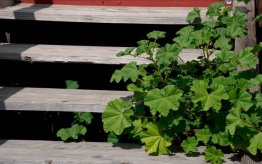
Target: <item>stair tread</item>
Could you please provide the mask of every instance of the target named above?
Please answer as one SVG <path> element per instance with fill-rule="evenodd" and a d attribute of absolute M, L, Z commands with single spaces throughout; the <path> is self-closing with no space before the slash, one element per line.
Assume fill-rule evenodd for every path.
<path fill-rule="evenodd" d="M 116 57 L 117 53 L 125 49 L 125 47 L 116 47 L 94 46 L 86 46 L 52 45 L 46 45 L 24 44 L 0 44 L 0 59 L 15 60 L 20 60 L 36 62 L 74 62 L 83 63 L 106 64 L 125 64 L 135 60 L 139 64 L 146 63 L 150 61 L 142 57 L 133 58 L 132 56 Z M 197 49 L 184 49 L 180 56 L 184 63 L 185 62 L 195 59 L 201 54 L 201 50 Z"/>
<path fill-rule="evenodd" d="M 83 90 L 79 89 L 75 90 L 71 89 L 62 89 L 40 88 L 31 88 L 9 87 L 0 87 L 0 110 L 5 110 L 28 111 L 53 111 L 76 112 L 87 112 L 102 113 L 107 103 L 111 100 L 118 98 L 122 98 L 124 99 L 129 97 L 132 93 L 125 91 L 96 90 Z"/>
<path fill-rule="evenodd" d="M 49 21 L 76 22 L 95 23 L 112 23 L 135 24 L 187 24 L 186 19 L 187 13 L 193 9 L 193 7 L 130 7 L 100 6 L 88 6 L 66 5 L 59 5 L 37 4 L 30 4 L 23 3 L 0 10 L 0 19 L 9 19 L 26 20 Z M 206 17 L 204 16 L 207 9 L 205 6 L 201 8 L 201 18 L 206 20 Z"/>
<path fill-rule="evenodd" d="M 55 163 L 83 163 L 87 164 L 90 163 L 94 164 L 117 163 L 143 164 L 148 163 L 156 164 L 159 163 L 172 164 L 177 163 L 186 164 L 197 163 L 195 164 L 205 163 L 203 155 L 198 156 L 194 157 L 189 157 L 182 153 L 177 153 L 174 155 L 166 156 L 168 155 L 160 156 L 150 156 L 145 152 L 144 148 L 137 144 L 123 143 L 116 144 L 99 142 L 91 142 L 69 143 L 64 143 L 60 141 L 47 141 L 25 140 L 0 140 L 0 163 Z M 224 160 L 226 164 L 235 163 L 235 164 L 240 162 L 229 160 L 234 154 L 226 154 Z M 204 151 L 204 147 L 199 147 L 200 151 Z"/>

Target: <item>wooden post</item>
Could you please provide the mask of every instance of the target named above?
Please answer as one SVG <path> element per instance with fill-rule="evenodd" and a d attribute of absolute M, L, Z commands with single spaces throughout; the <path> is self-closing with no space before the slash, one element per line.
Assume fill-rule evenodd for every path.
<path fill-rule="evenodd" d="M 247 21 L 248 34 L 243 38 L 237 38 L 235 41 L 235 51 L 241 50 L 249 46 L 253 46 L 256 45 L 257 42 L 256 37 L 256 25 L 253 20 L 254 20 L 255 16 L 255 0 L 250 0 L 250 2 L 246 5 L 245 3 L 241 2 L 236 2 L 236 0 L 234 0 L 234 4 L 233 4 L 236 9 L 239 10 L 246 12 L 247 12 L 247 17 L 248 23 Z"/>
<path fill-rule="evenodd" d="M 255 0 L 249 0 L 251 1 L 247 4 L 246 4 L 243 2 L 238 2 L 235 0 L 234 1 L 233 6 L 237 9 L 235 10 L 239 10 L 243 11 L 247 13 L 247 26 L 248 32 L 246 36 L 242 38 L 237 38 L 235 41 L 235 51 L 238 51 L 250 46 L 254 46 L 257 44 L 256 33 L 256 23 L 253 21 L 255 17 Z M 259 86 L 255 87 L 250 89 L 251 92 L 256 92 L 261 91 L 261 87 Z M 257 66 L 257 70 L 259 71 L 259 66 Z M 238 71 L 242 71 L 244 70 L 240 70 Z"/>

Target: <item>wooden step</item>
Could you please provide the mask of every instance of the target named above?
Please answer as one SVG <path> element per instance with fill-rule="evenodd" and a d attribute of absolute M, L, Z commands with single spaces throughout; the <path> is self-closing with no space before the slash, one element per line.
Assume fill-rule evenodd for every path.
<path fill-rule="evenodd" d="M 90 46 L 79 46 L 57 45 L 44 45 L 22 44 L 0 44 L 0 59 L 11 60 L 20 60 L 36 62 L 75 62 L 82 63 L 105 64 L 125 64 L 135 60 L 139 64 L 146 63 L 150 63 L 147 59 L 140 57 L 134 58 L 129 56 L 121 57 L 116 57 L 117 53 L 125 49 L 125 47 L 112 47 Z M 180 55 L 182 60 L 181 63 L 189 61 L 197 58 L 201 54 L 201 50 L 195 49 L 197 50 L 191 49 L 184 49 Z"/>
<path fill-rule="evenodd" d="M 54 141 L 12 140 L 0 140 L 0 163 L 24 164 L 41 163 L 55 164 L 68 163 L 99 164 L 108 164 L 112 163 L 117 164 L 177 164 L 175 163 L 184 164 L 201 164 L 206 163 L 204 159 L 203 155 L 195 156 L 187 156 L 182 153 L 177 153 L 173 155 L 167 156 L 168 155 L 160 156 L 150 156 L 146 153 L 144 148 L 139 145 L 134 144 L 122 143 L 116 144 L 97 142 L 64 143 L 59 141 Z M 233 154 L 226 154 L 224 159 L 224 163 L 229 164 L 237 164 L 240 162 L 231 160 Z M 199 150 L 203 152 L 204 148 L 200 146 Z"/>
<path fill-rule="evenodd" d="M 22 3 L 18 5 L 0 10 L 0 19 L 9 19 L 26 20 L 49 21 L 76 22 L 97 23 L 113 23 L 136 24 L 187 24 L 186 19 L 187 14 L 194 8 L 192 7 L 125 7 L 91 6 L 60 5 L 34 4 L 35 5 Z M 201 13 L 202 19 L 206 19 L 204 16 L 207 8 L 201 8 L 202 12 Z"/>
<path fill-rule="evenodd" d="M 158 1 L 154 0 L 120 0 L 122 1 L 116 0 L 36 0 L 22 0 L 23 3 L 27 3 L 46 4 L 56 4 L 75 5 L 87 5 L 114 6 L 158 6 L 156 7 L 165 6 L 167 7 L 172 6 L 183 6 L 183 7 L 187 6 L 192 7 L 192 6 L 196 7 L 207 6 L 211 4 L 211 3 L 220 2 L 224 2 L 224 0 L 162 0 Z"/>
<path fill-rule="evenodd" d="M 76 112 L 91 112 L 98 113 L 102 113 L 106 105 L 109 101 L 114 99 L 119 98 L 127 99 L 132 93 L 123 91 L 95 90 L 82 90 L 60 89 L 38 88 L 30 88 L 8 87 L 0 87 L 0 110 L 6 110 L 29 111 L 53 111 Z"/>

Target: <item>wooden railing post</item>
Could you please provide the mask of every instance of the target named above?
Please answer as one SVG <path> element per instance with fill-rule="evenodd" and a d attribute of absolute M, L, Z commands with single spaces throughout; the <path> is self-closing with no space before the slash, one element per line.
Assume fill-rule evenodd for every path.
<path fill-rule="evenodd" d="M 247 13 L 247 20 L 248 20 L 247 24 L 248 32 L 246 36 L 242 38 L 237 38 L 235 41 L 235 49 L 236 51 L 241 50 L 249 46 L 253 46 L 256 45 L 257 42 L 256 37 L 256 25 L 253 20 L 254 20 L 255 16 L 255 0 L 249 0 L 251 1 L 247 4 L 246 4 L 242 2 L 238 2 L 235 0 L 233 4 L 236 9 L 239 10 L 243 11 Z"/>

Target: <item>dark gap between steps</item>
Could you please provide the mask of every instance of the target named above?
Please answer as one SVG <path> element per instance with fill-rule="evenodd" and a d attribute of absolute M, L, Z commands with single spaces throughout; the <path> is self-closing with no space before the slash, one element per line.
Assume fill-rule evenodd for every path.
<path fill-rule="evenodd" d="M 36 21 L 10 20 L 0 20 L 0 30 L 2 33 L 6 31 L 11 33 L 11 42 L 14 43 L 41 44 L 69 45 L 81 45 L 104 46 L 136 46 L 138 41 L 146 38 L 146 34 L 154 30 L 166 31 L 168 35 L 167 36 L 166 40 L 161 40 L 163 41 L 171 42 L 174 37 L 176 32 L 185 25 L 161 25 L 139 24 L 112 24 L 90 23 L 82 23 L 60 22 Z M 3 37 L 0 41 L 4 41 Z"/>

